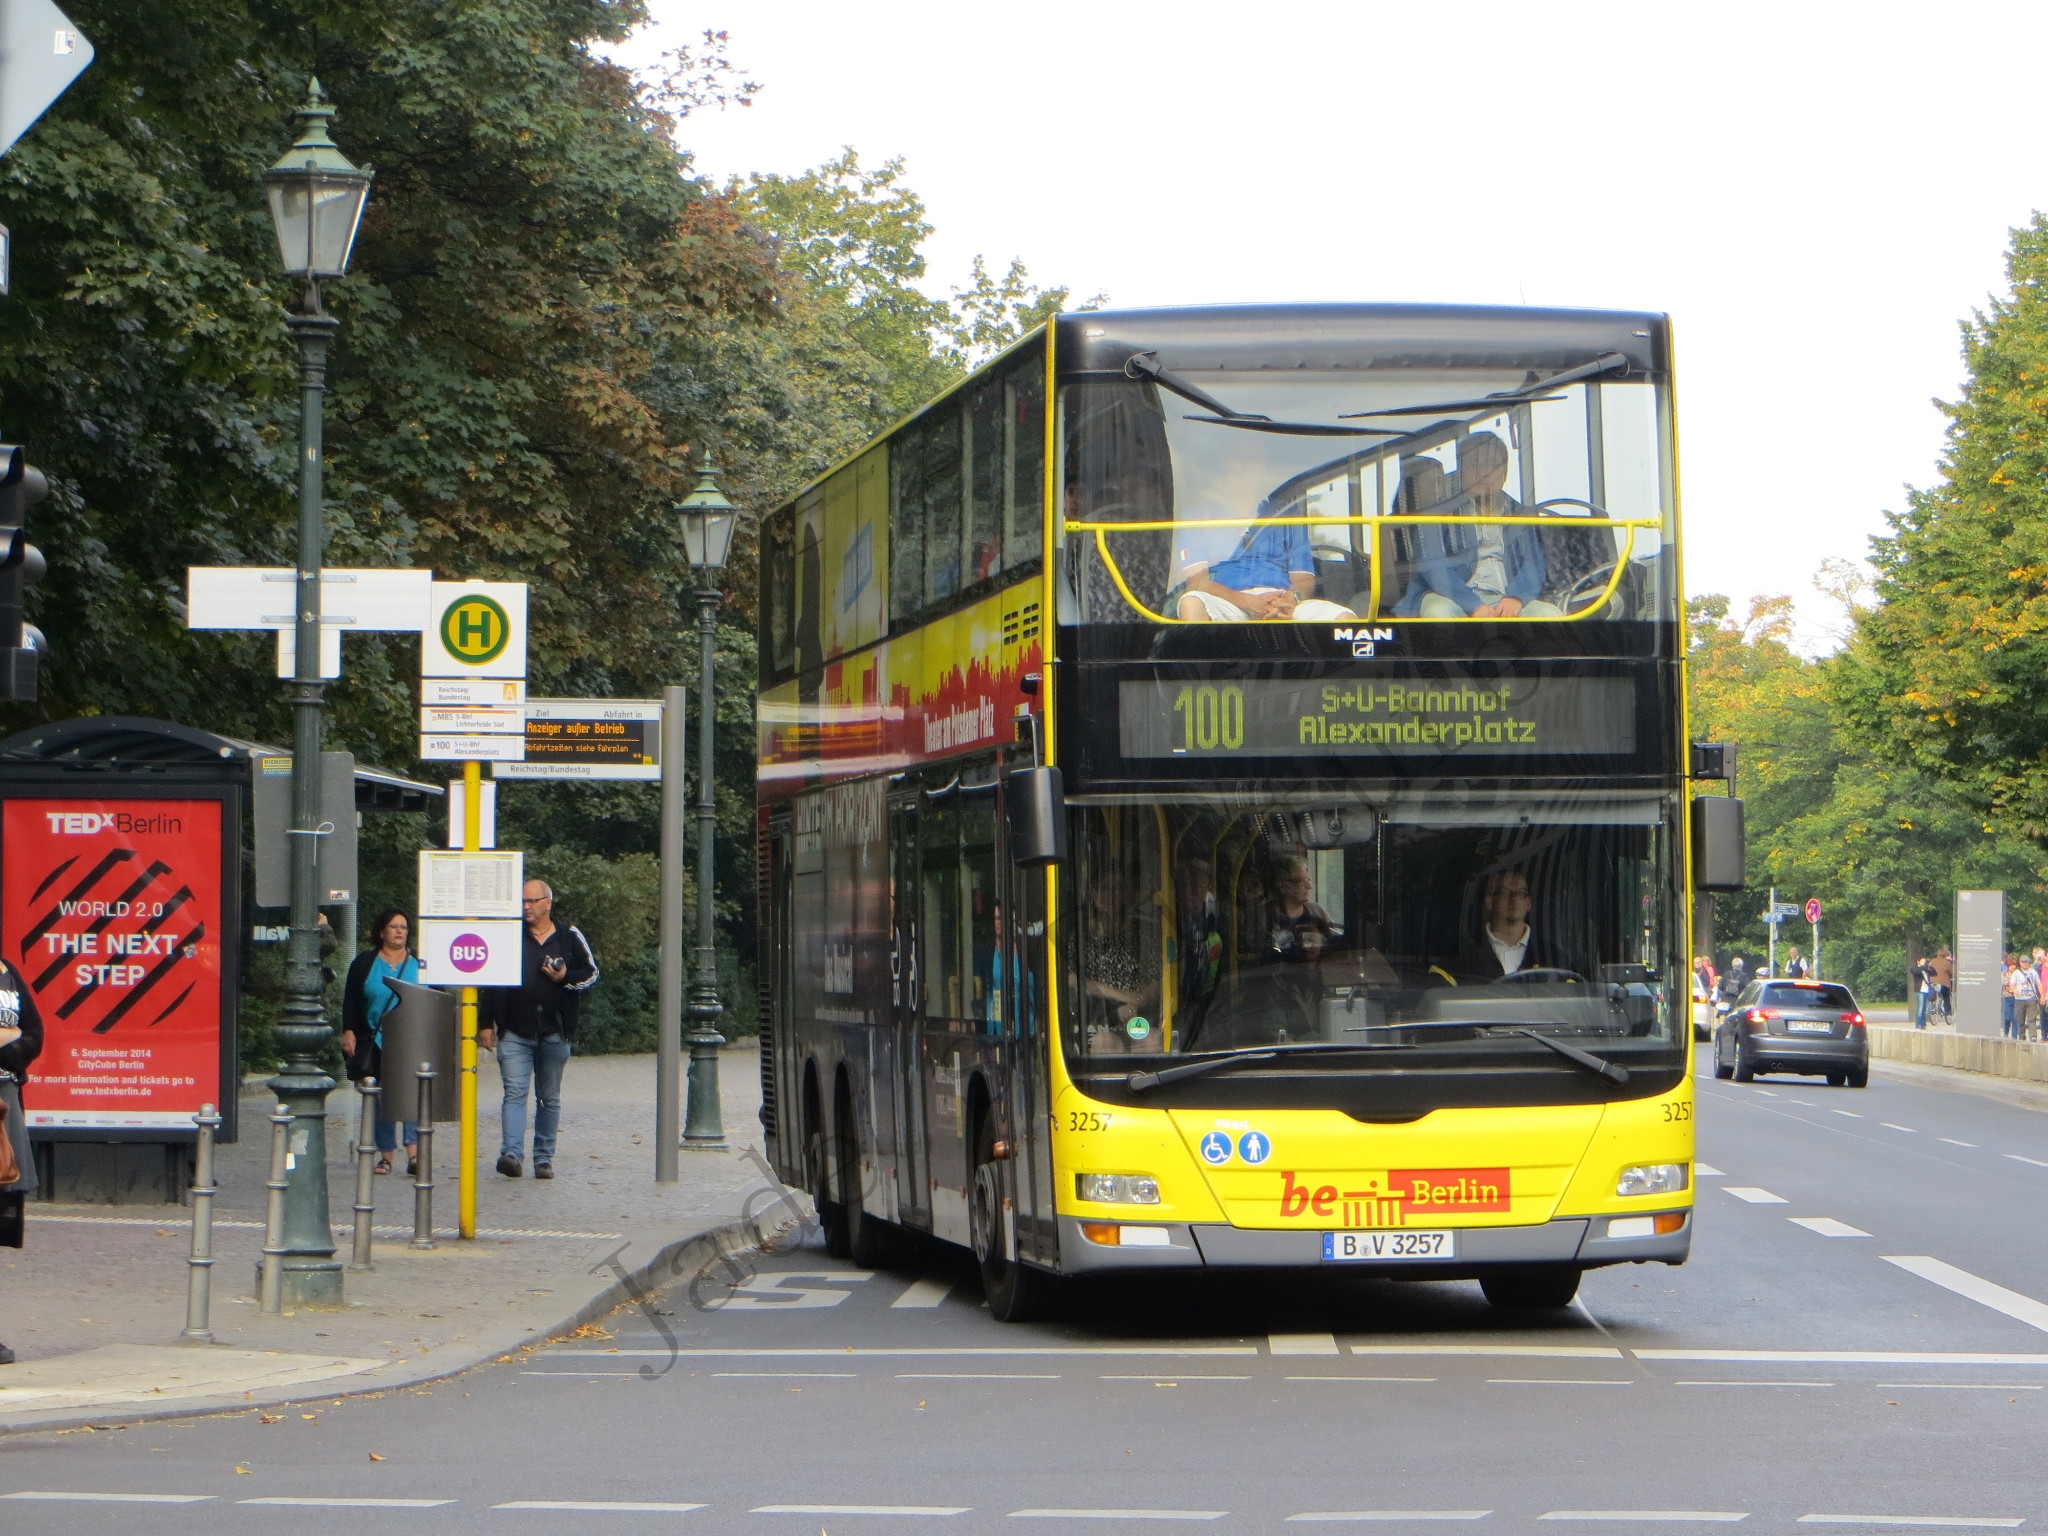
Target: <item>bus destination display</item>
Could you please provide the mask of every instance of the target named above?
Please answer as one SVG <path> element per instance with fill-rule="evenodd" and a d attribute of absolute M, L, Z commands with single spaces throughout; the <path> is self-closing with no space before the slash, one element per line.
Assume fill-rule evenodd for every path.
<path fill-rule="evenodd" d="M 1149 679 L 1120 683 L 1120 746 L 1124 757 L 1253 756 L 1629 755 L 1635 752 L 1636 698 L 1633 678 L 1558 676 L 1470 680 L 1405 673 L 1331 680 L 1253 679 L 1215 683 Z"/>

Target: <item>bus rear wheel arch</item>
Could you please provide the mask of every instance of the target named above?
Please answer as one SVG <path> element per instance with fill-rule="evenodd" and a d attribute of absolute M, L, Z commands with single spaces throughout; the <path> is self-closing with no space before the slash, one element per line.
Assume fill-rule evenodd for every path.
<path fill-rule="evenodd" d="M 834 1182 L 832 1176 L 833 1149 L 819 1082 L 817 1065 L 814 1061 L 806 1064 L 803 1093 L 805 1182 L 815 1204 L 828 1253 L 837 1258 L 848 1257 L 846 1207 L 841 1201 L 834 1199 Z"/>
<path fill-rule="evenodd" d="M 1009 1256 L 1004 1199 L 1007 1181 L 1002 1161 L 996 1157 L 996 1118 L 977 1084 L 974 1119 L 974 1160 L 969 1198 L 970 1238 L 991 1316 L 1001 1322 L 1026 1322 L 1045 1317 L 1055 1311 L 1061 1291 L 1058 1278 Z"/>

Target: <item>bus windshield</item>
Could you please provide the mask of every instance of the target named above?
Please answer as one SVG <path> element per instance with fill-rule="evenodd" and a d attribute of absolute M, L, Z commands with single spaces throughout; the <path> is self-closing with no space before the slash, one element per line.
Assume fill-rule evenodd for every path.
<path fill-rule="evenodd" d="M 1662 385 L 1607 374 L 1546 388 L 1536 375 L 1516 370 L 1269 372 L 1186 371 L 1158 379 L 1089 375 L 1061 386 L 1065 517 L 1075 564 L 1067 599 L 1084 623 L 1209 623 L 1253 620 L 1671 618 L 1676 604 L 1669 439 Z M 1202 408 L 1190 396 L 1205 397 L 1232 414 Z"/>
<path fill-rule="evenodd" d="M 1066 921 L 1076 924 L 1065 1043 L 1076 1073 L 1145 1071 L 1212 1052 L 1321 1043 L 1359 1046 L 1359 1051 L 1283 1052 L 1288 1071 L 1330 1073 L 1438 1067 L 1555 1073 L 1573 1068 L 1523 1031 L 1548 1034 L 1619 1065 L 1673 1068 L 1682 1062 L 1683 928 L 1675 797 L 1651 792 L 1404 790 L 1350 795 L 1281 792 L 1078 797 Z"/>

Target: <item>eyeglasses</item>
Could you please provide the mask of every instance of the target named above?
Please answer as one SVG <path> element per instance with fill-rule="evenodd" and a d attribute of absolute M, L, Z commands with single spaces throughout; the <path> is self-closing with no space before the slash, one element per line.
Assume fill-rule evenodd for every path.
<path fill-rule="evenodd" d="M 522 898 L 521 906 L 526 906 L 539 905 L 548 902 L 552 898 L 544 897 L 538 898 Z"/>

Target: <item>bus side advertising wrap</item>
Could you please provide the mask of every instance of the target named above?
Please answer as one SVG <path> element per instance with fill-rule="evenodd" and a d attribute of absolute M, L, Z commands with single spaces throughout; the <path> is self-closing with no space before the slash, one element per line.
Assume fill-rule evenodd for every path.
<path fill-rule="evenodd" d="M 20 798 L 4 804 L 4 867 L 0 867 L 0 946 L 31 987 L 44 1025 L 45 1043 L 24 1091 L 26 1117 L 31 1128 L 190 1128 L 193 1113 L 222 1094 L 223 801 L 211 798 Z"/>

